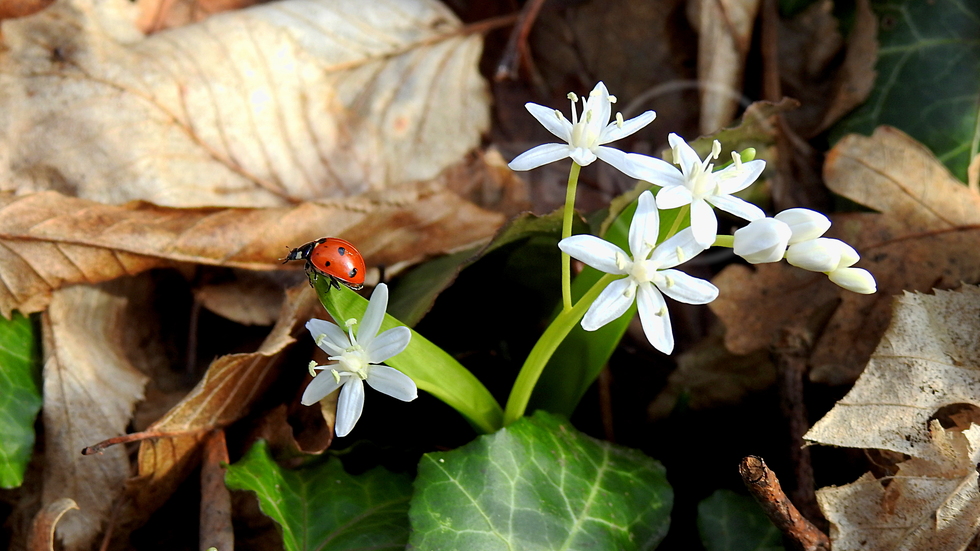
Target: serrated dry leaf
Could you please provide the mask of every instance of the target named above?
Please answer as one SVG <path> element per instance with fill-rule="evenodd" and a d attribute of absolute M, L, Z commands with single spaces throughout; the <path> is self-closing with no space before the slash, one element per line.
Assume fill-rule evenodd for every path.
<path fill-rule="evenodd" d="M 818 491 L 821 508 L 834 527 L 832 534 L 834 550 L 940 550 L 963 549 L 980 529 L 980 494 L 977 487 L 977 465 L 980 460 L 980 427 L 973 425 L 966 431 L 944 430 L 934 418 L 942 407 L 968 403 L 980 408 L 980 322 L 980 287 L 966 286 L 957 291 L 936 291 L 934 296 L 910 292 L 897 299 L 892 323 L 852 390 L 804 436 L 810 442 L 840 446 L 889 450 L 910 455 L 913 459 L 899 464 L 899 471 L 884 485 L 869 474 L 850 485 Z"/>
<path fill-rule="evenodd" d="M 58 524 L 57 533 L 67 549 L 90 549 L 114 503 L 122 494 L 124 481 L 131 475 L 127 450 L 121 446 L 109 449 L 99 456 L 82 456 L 79 451 L 92 443 L 124 434 L 136 402 L 142 398 L 147 378 L 130 364 L 122 344 L 122 334 L 130 323 L 123 316 L 126 305 L 125 297 L 114 293 L 115 283 L 99 286 L 72 286 L 54 293 L 48 310 L 42 318 L 45 359 L 43 374 L 44 390 L 45 463 L 42 500 L 47 504 L 62 498 L 71 498 L 78 504 L 79 512 L 64 517 Z"/>
<path fill-rule="evenodd" d="M 980 231 L 970 220 L 980 215 L 970 207 L 978 202 L 963 185 L 955 181 L 933 156 L 923 154 L 921 147 L 893 129 L 882 128 L 873 137 L 847 136 L 830 153 L 825 170 L 829 188 L 852 199 L 867 201 L 884 214 L 856 214 L 833 216 L 834 224 L 827 236 L 839 238 L 855 247 L 863 257 L 858 265 L 872 272 L 878 281 L 878 293 L 866 297 L 838 289 L 825 276 L 800 270 L 784 263 L 760 265 L 753 269 L 736 265 L 727 267 L 713 281 L 722 291 L 710 307 L 726 324 L 725 346 L 738 355 L 768 347 L 776 333 L 785 327 L 797 327 L 814 335 L 815 343 L 810 360 L 810 380 L 833 384 L 848 384 L 857 378 L 888 325 L 891 313 L 890 296 L 908 290 L 957 287 L 962 282 L 980 282 L 980 258 L 975 254 Z M 813 334 L 812 317 L 826 318 L 821 312 L 829 307 L 833 311 L 821 333 Z"/>
<path fill-rule="evenodd" d="M 483 38 L 461 33 L 461 24 L 443 4 L 430 0 L 393 0 L 386 2 L 287 0 L 219 14 L 201 22 L 143 37 L 133 24 L 129 2 L 64 1 L 30 17 L 3 22 L 2 32 L 6 48 L 0 56 L 0 126 L 6 131 L 0 143 L 0 188 L 24 192 L 51 189 L 110 204 L 139 199 L 170 206 L 282 206 L 291 201 L 346 196 L 432 178 L 476 145 L 489 124 L 487 87 L 477 69 Z"/>
<path fill-rule="evenodd" d="M 12 308 L 28 314 L 44 309 L 53 290 L 72 283 L 94 283 L 180 262 L 263 270 L 283 268 L 279 260 L 291 248 L 325 235 L 341 235 L 355 243 L 370 265 L 391 265 L 469 246 L 491 236 L 504 221 L 504 216 L 479 209 L 450 192 L 427 190 L 427 184 L 418 184 L 379 199 L 366 196 L 334 203 L 306 203 L 290 208 L 246 209 L 171 209 L 138 202 L 113 207 L 49 192 L 20 196 L 0 195 L 0 314 L 9 317 Z"/>
<path fill-rule="evenodd" d="M 294 341 L 293 335 L 306 330 L 302 326 L 321 307 L 312 289 L 306 283 L 289 290 L 278 321 L 257 352 L 223 356 L 211 363 L 205 376 L 183 400 L 147 430 L 168 433 L 185 433 L 181 435 L 141 441 L 138 459 L 138 476 L 127 484 L 132 498 L 127 516 L 142 518 L 160 506 L 195 465 L 192 460 L 210 430 L 227 426 L 247 413 L 253 402 L 279 374 L 278 367 L 281 352 Z"/>

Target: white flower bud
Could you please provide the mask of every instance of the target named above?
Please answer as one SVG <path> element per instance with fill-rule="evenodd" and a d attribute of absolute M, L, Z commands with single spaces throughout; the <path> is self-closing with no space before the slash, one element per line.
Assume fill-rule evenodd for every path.
<path fill-rule="evenodd" d="M 840 242 L 841 257 L 837 269 L 848 268 L 860 260 L 860 256 L 854 248 L 844 242 Z"/>
<path fill-rule="evenodd" d="M 764 218 L 751 222 L 746 226 L 734 232 L 734 253 L 750 263 L 755 264 L 777 262 L 783 258 L 785 252 L 792 233 L 790 226 L 779 220 L 772 218 Z"/>
<path fill-rule="evenodd" d="M 828 277 L 832 282 L 845 289 L 860 294 L 872 294 L 876 292 L 876 282 L 873 276 L 866 270 L 859 268 L 853 268 L 847 267 L 838 269 L 828 273 Z"/>
<path fill-rule="evenodd" d="M 843 244 L 840 240 L 825 238 L 819 238 L 791 245 L 786 252 L 787 262 L 794 266 L 811 271 L 820 272 L 829 272 L 837 269 L 840 265 Z"/>
<path fill-rule="evenodd" d="M 824 215 L 820 213 L 809 209 L 799 208 L 794 208 L 783 211 L 775 215 L 775 219 L 785 223 L 792 229 L 792 236 L 789 241 L 790 246 L 805 241 L 816 239 L 822 235 L 831 227 L 831 221 Z"/>

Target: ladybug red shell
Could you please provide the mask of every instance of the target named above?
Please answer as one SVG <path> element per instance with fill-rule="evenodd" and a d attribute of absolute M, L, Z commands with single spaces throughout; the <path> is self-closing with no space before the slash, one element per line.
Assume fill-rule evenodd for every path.
<path fill-rule="evenodd" d="M 362 288 L 365 278 L 366 266 L 362 255 L 350 242 L 339 238 L 330 237 L 318 239 L 291 250 L 282 263 L 294 260 L 306 260 L 305 268 L 310 280 L 311 286 L 319 275 L 329 277 L 333 286 L 338 287 L 343 284 L 355 290 Z"/>

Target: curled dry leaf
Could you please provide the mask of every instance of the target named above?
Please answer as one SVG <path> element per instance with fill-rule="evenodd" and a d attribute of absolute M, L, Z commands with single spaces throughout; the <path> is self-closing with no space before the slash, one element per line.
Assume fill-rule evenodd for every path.
<path fill-rule="evenodd" d="M 247 413 L 253 402 L 279 374 L 278 367 L 281 353 L 294 341 L 293 335 L 305 331 L 304 324 L 320 306 L 314 292 L 305 283 L 288 291 L 278 322 L 257 352 L 222 356 L 212 363 L 204 377 L 182 401 L 146 430 L 177 434 L 173 436 L 141 442 L 138 459 L 138 477 L 130 481 L 128 490 L 132 498 L 126 516 L 138 519 L 144 518 L 160 506 L 195 465 L 191 460 L 210 430 L 227 426 Z"/>
<path fill-rule="evenodd" d="M 898 473 L 885 484 L 868 474 L 846 487 L 822 489 L 818 494 L 822 511 L 833 524 L 834 549 L 915 550 L 963 549 L 980 529 L 980 495 L 978 491 L 976 466 L 980 460 L 980 427 L 972 425 L 965 431 L 944 429 L 934 417 L 946 406 L 966 404 L 980 410 L 980 339 L 980 287 L 966 286 L 957 291 L 936 291 L 934 296 L 910 292 L 897 299 L 891 324 L 854 387 L 804 437 L 811 442 L 830 445 L 888 450 L 906 454 L 913 458 L 898 465 Z"/>
<path fill-rule="evenodd" d="M 883 214 L 854 214 L 834 216 L 830 235 L 853 245 L 863 257 L 858 266 L 870 270 L 878 281 L 878 293 L 868 296 L 842 291 L 823 276 L 782 264 L 759 265 L 752 270 L 743 266 L 728 266 L 713 281 L 722 292 L 710 306 L 726 325 L 725 347 L 740 355 L 768 347 L 780 329 L 795 327 L 812 334 L 814 318 L 829 320 L 814 337 L 815 342 L 810 360 L 810 380 L 834 384 L 848 384 L 857 378 L 888 325 L 891 314 L 891 296 L 909 290 L 958 287 L 961 282 L 980 282 L 980 258 L 976 253 L 976 243 L 980 236 L 980 201 L 961 184 L 925 149 L 894 129 L 882 128 L 871 137 L 848 136 L 829 153 L 825 170 L 828 186 L 835 192 L 880 210 Z"/>
<path fill-rule="evenodd" d="M 219 14 L 198 23 L 144 37 L 131 22 L 129 2 L 62 1 L 33 16 L 3 23 L 5 49 L 0 55 L 0 145 L 0 188 L 24 192 L 51 189 L 110 204 L 140 199 L 167 206 L 280 206 L 300 200 L 346 196 L 432 178 L 476 145 L 489 123 L 487 87 L 477 69 L 483 38 L 464 34 L 453 12 L 435 0 L 396 0 L 380 3 L 351 0 L 287 0 Z"/>
<path fill-rule="evenodd" d="M 386 194 L 384 199 L 366 196 L 333 203 L 306 203 L 290 208 L 246 209 L 237 208 L 171 209 L 138 202 L 113 207 L 48 191 L 21 196 L 0 195 L 0 313 L 7 317 L 14 308 L 26 314 L 44 309 L 53 290 L 74 283 L 94 283 L 179 262 L 263 270 L 282 268 L 279 259 L 293 247 L 325 235 L 341 235 L 356 244 L 370 265 L 390 265 L 462 248 L 490 237 L 503 222 L 503 215 L 482 210 L 450 192 L 428 189 L 425 183 Z"/>
<path fill-rule="evenodd" d="M 66 549 L 90 549 L 115 501 L 122 495 L 124 481 L 130 476 L 130 462 L 125 448 L 120 446 L 106 450 L 102 455 L 90 457 L 80 455 L 80 449 L 95 442 L 124 433 L 136 402 L 142 398 L 147 378 L 131 366 L 122 343 L 122 334 L 131 323 L 125 318 L 126 299 L 118 293 L 115 282 L 98 286 L 72 286 L 54 293 L 48 310 L 42 318 L 45 360 L 43 371 L 44 397 L 43 417 L 45 429 L 44 472 L 42 499 L 45 504 L 68 497 L 77 503 L 80 511 L 61 520 L 56 530 Z"/>
<path fill-rule="evenodd" d="M 78 510 L 77 504 L 71 498 L 61 498 L 50 503 L 41 509 L 35 516 L 32 522 L 27 551 L 54 551 L 55 547 L 54 542 L 55 527 L 62 516 L 70 510 Z"/>

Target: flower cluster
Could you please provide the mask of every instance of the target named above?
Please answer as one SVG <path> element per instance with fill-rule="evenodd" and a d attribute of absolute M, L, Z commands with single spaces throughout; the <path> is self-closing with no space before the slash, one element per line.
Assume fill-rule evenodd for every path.
<path fill-rule="evenodd" d="M 393 328 L 378 334 L 385 315 L 388 299 L 387 286 L 382 282 L 375 289 L 362 321 L 351 319 L 346 322 L 347 332 L 334 323 L 318 319 L 311 319 L 306 325 L 319 347 L 329 354 L 328 359 L 337 363 L 321 366 L 312 361 L 309 368 L 315 379 L 307 386 L 301 400 L 303 405 L 315 404 L 339 388 L 341 389 L 336 412 L 335 430 L 338 437 L 346 436 L 352 429 L 362 414 L 364 399 L 364 383 L 383 393 L 403 401 L 413 401 L 417 396 L 417 387 L 413 380 L 396 369 L 379 364 L 400 353 L 409 345 L 412 331 L 403 326 Z"/>
<path fill-rule="evenodd" d="M 831 225 L 827 216 L 805 209 L 790 209 L 767 219 L 762 209 L 733 195 L 755 182 L 765 169 L 765 160 L 745 160 L 736 152 L 732 152 L 732 162 L 715 171 L 723 146 L 716 140 L 704 160 L 679 135 L 669 134 L 673 164 L 649 156 L 624 152 L 604 145 L 634 133 L 655 120 L 652 110 L 626 122 L 619 113 L 611 123 L 611 106 L 615 100 L 600 81 L 583 103 L 582 117 L 576 113 L 576 95 L 568 94 L 573 103 L 571 123 L 559 111 L 529 102 L 526 109 L 553 134 L 567 143 L 539 145 L 514 159 L 509 166 L 514 170 L 527 170 L 569 157 L 583 167 L 600 158 L 629 176 L 661 187 L 655 198 L 650 191 L 642 192 L 629 232 L 629 255 L 614 244 L 590 235 L 566 236 L 558 245 L 564 253 L 606 273 L 621 276 L 606 287 L 583 316 L 582 327 L 593 331 L 624 314 L 636 299 L 643 331 L 653 346 L 664 353 L 671 353 L 673 341 L 664 295 L 688 304 L 704 304 L 716 299 L 719 290 L 711 284 L 674 269 L 714 244 L 732 243 L 736 253 L 752 263 L 775 262 L 785 258 L 791 265 L 827 274 L 834 283 L 857 293 L 874 293 L 876 288 L 873 276 L 865 270 L 852 267 L 860 258 L 853 248 L 839 240 L 821 237 Z M 679 217 L 690 214 L 690 227 L 660 235 L 658 210 L 682 208 Z M 715 207 L 750 222 L 725 241 L 719 235 Z"/>

